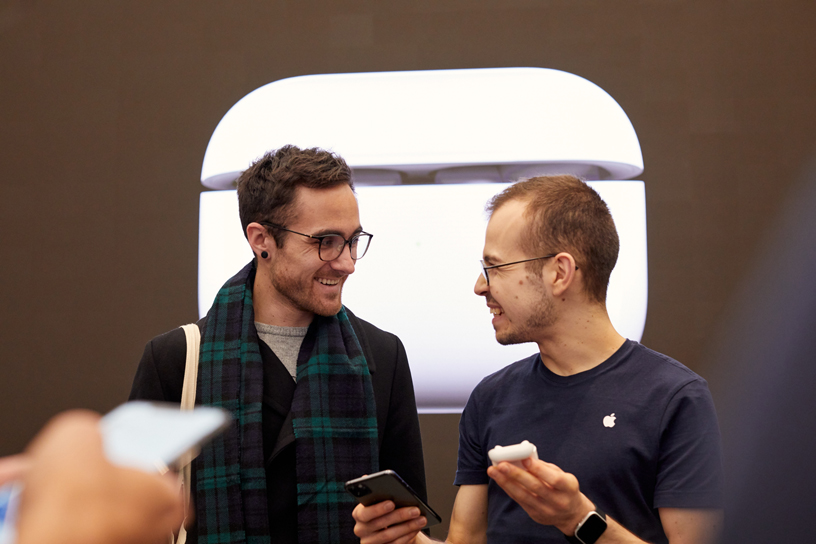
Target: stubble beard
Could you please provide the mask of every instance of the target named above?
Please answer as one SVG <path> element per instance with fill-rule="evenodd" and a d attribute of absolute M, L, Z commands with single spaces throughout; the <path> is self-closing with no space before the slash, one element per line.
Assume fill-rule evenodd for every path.
<path fill-rule="evenodd" d="M 537 332 L 545 328 L 552 326 L 557 320 L 554 303 L 552 299 L 542 288 L 540 291 L 540 300 L 535 312 L 531 315 L 519 326 L 511 326 L 502 331 L 496 331 L 496 340 L 502 345 L 511 345 L 532 342 L 536 342 Z"/>
<path fill-rule="evenodd" d="M 341 294 L 334 299 L 319 298 L 315 292 L 314 277 L 302 278 L 297 278 L 286 271 L 273 265 L 270 271 L 270 281 L 274 289 L 295 307 L 300 310 L 323 316 L 332 316 L 338 313 L 342 306 L 342 299 Z M 341 291 L 344 284 L 345 278 L 339 278 L 341 282 Z"/>

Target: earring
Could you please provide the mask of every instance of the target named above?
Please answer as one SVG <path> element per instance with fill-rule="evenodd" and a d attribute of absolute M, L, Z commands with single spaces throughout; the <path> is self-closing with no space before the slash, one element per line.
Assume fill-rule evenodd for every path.
<path fill-rule="evenodd" d="M 268 252 L 264 250 L 264 251 L 261 252 L 261 258 L 263 259 L 267 259 L 269 256 Z"/>

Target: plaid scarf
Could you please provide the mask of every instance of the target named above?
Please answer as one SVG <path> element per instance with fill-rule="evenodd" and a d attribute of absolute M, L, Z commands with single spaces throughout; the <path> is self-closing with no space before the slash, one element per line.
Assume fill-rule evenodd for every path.
<path fill-rule="evenodd" d="M 208 315 L 207 324 L 202 336 L 197 390 L 199 403 L 221 407 L 231 412 L 237 424 L 203 449 L 196 461 L 196 511 L 199 544 L 222 544 L 231 543 L 268 544 L 270 540 L 267 506 L 265 464 L 262 435 L 263 366 L 255 327 L 252 301 L 255 267 L 254 260 L 220 288 Z M 341 309 L 337 315 L 329 317 L 316 316 L 308 330 L 298 358 L 298 379 L 291 410 L 295 436 L 298 501 L 299 544 L 341 542 L 356 542 L 351 515 L 354 501 L 343 489 L 344 481 L 378 470 L 378 449 L 376 409 L 368 366 L 345 311 Z"/>

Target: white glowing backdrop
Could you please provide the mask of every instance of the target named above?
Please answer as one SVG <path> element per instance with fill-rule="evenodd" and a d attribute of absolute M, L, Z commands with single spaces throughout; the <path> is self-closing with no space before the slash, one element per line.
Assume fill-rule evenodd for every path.
<path fill-rule="evenodd" d="M 412 370 L 418 404 L 422 412 L 453 412 L 461 410 L 474 385 L 484 376 L 535 351 L 535 345 L 501 346 L 495 341 L 489 313 L 483 299 L 472 292 L 478 274 L 486 224 L 484 204 L 507 184 L 488 184 L 365 186 L 357 187 L 362 226 L 374 235 L 369 253 L 359 261 L 344 290 L 344 303 L 361 317 L 399 336 L 405 345 Z M 610 282 L 608 307 L 614 326 L 626 337 L 639 341 L 645 324 L 647 301 L 646 228 L 643 182 L 637 181 L 590 181 L 610 207 L 621 239 L 620 256 Z M 253 257 L 240 227 L 235 191 L 214 191 L 201 193 L 199 268 L 199 306 L 201 315 L 205 314 L 222 284 Z"/>
<path fill-rule="evenodd" d="M 471 292 L 479 271 L 486 219 L 483 208 L 489 198 L 520 177 L 551 173 L 572 173 L 588 180 L 610 206 L 621 240 L 621 254 L 611 279 L 607 303 L 613 323 L 625 337 L 641 339 L 648 306 L 645 191 L 643 181 L 614 181 L 638 176 L 644 169 L 637 135 L 623 109 L 602 88 L 576 75 L 544 68 L 500 68 L 492 69 L 310 75 L 276 81 L 247 94 L 227 112 L 214 131 L 203 160 L 201 180 L 210 189 L 231 189 L 239 173 L 266 151 L 288 144 L 329 149 L 341 154 L 353 169 L 363 227 L 375 235 L 370 250 L 346 284 L 343 301 L 359 316 L 398 335 L 406 345 L 420 412 L 460 412 L 474 386 L 486 375 L 536 351 L 533 344 L 504 347 L 496 343 L 485 301 Z M 221 284 L 253 258 L 240 227 L 234 190 L 201 193 L 199 251 L 199 311 L 204 316 Z M 422 177 L 426 184 L 413 184 Z"/>

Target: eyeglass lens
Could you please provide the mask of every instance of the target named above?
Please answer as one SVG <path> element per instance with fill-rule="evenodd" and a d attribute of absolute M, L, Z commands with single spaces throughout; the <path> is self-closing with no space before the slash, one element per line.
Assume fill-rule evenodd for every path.
<path fill-rule="evenodd" d="M 328 261 L 334 260 L 340 256 L 346 245 L 346 241 L 342 236 L 336 235 L 329 235 L 321 238 L 319 249 L 319 256 L 321 260 Z M 351 258 L 357 260 L 365 255 L 370 243 L 371 235 L 365 233 L 353 237 L 349 242 Z"/>
<path fill-rule="evenodd" d="M 481 276 L 485 281 L 489 286 L 489 278 L 488 271 L 485 267 L 484 263 L 481 260 L 479 263 L 479 271 Z"/>

